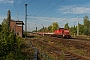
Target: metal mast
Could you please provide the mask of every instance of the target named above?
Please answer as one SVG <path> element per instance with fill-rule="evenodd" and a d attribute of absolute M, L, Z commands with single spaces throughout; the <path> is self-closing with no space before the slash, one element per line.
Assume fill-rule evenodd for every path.
<path fill-rule="evenodd" d="M 27 4 L 25 4 L 25 33 L 26 31 L 25 39 L 27 36 Z"/>
<path fill-rule="evenodd" d="M 79 34 L 79 25 L 78 27 L 79 21 L 79 16 L 78 14 L 77 26 L 77 37 Z"/>

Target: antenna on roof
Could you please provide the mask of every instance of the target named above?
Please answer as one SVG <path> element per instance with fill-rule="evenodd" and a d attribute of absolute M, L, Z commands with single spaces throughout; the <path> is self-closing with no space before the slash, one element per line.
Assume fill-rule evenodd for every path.
<path fill-rule="evenodd" d="M 18 15 L 18 11 L 16 13 L 17 19 L 19 22 Z"/>

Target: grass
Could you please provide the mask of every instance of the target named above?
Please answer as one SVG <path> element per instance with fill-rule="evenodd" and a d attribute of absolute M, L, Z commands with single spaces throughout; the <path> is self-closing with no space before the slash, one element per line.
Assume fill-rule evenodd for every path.
<path fill-rule="evenodd" d="M 34 50 L 29 44 L 27 40 L 24 40 L 21 50 L 24 56 L 26 56 L 26 60 L 32 60 L 34 56 Z"/>

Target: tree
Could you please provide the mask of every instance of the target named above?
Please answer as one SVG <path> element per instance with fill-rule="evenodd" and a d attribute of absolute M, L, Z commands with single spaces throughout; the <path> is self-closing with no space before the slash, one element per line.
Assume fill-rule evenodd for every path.
<path fill-rule="evenodd" d="M 84 17 L 84 29 L 87 29 L 89 26 L 89 19 L 87 15 Z"/>
<path fill-rule="evenodd" d="M 69 26 L 67 22 L 64 27 L 65 29 L 69 29 Z"/>
<path fill-rule="evenodd" d="M 84 25 L 80 24 L 79 25 L 79 34 L 82 35 L 84 34 Z"/>
<path fill-rule="evenodd" d="M 8 31 L 10 31 L 10 26 L 11 14 L 10 10 L 8 10 L 7 19 L 8 24 L 7 22 L 8 25 Z"/>
<path fill-rule="evenodd" d="M 7 20 L 10 19 L 10 15 L 8 18 L 3 20 L 2 25 L 0 25 L 0 29 L 2 29 L 0 33 L 1 38 L 0 39 L 0 60 L 20 60 L 21 59 L 22 60 L 21 56 L 22 57 L 23 57 L 21 53 L 21 50 L 20 50 L 22 43 L 22 39 L 21 38 L 16 36 L 14 33 L 15 32 L 10 32 L 10 27 L 9 22 L 11 22 Z M 24 58 L 24 60 L 25 60 L 25 59 Z"/>
<path fill-rule="evenodd" d="M 48 28 L 48 32 L 52 32 L 52 26 L 51 24 Z"/>
<path fill-rule="evenodd" d="M 4 19 L 2 23 L 3 31 L 11 32 L 10 31 L 10 23 L 11 17 L 10 10 L 8 10 L 7 17 L 7 19 L 4 18 Z"/>
<path fill-rule="evenodd" d="M 53 22 L 52 25 L 52 32 L 58 29 L 59 27 L 59 26 L 57 22 Z"/>
<path fill-rule="evenodd" d="M 71 35 L 75 34 L 76 36 L 77 30 L 77 26 L 73 25 L 75 26 L 69 28 L 70 30 Z"/>
<path fill-rule="evenodd" d="M 0 33 L 2 30 L 2 25 L 0 23 Z"/>
<path fill-rule="evenodd" d="M 44 27 L 44 32 L 53 32 L 59 28 L 59 26 L 57 22 L 53 22 L 52 24 L 47 27 Z M 43 29 L 43 28 L 42 28 L 37 31 L 41 31 L 42 33 Z"/>
<path fill-rule="evenodd" d="M 49 26 L 48 29 L 49 32 L 53 32 L 59 28 L 59 26 L 57 22 L 53 22 L 52 25 Z"/>
<path fill-rule="evenodd" d="M 48 28 L 46 27 L 44 27 L 44 32 L 48 32 Z"/>
<path fill-rule="evenodd" d="M 2 31 L 8 31 L 8 23 L 7 19 L 4 18 L 3 22 L 2 23 Z"/>
<path fill-rule="evenodd" d="M 90 22 L 88 17 L 87 14 L 84 18 L 84 34 L 86 35 L 90 35 Z"/>

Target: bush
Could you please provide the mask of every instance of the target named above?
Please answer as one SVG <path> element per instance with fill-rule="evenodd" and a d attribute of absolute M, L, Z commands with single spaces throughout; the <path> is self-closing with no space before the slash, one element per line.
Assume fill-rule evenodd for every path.
<path fill-rule="evenodd" d="M 0 60 L 14 60 L 12 59 L 17 60 L 24 60 L 25 59 L 24 56 L 23 56 L 21 51 L 20 48 L 22 44 L 22 38 L 18 37 L 16 37 L 16 36 L 13 32 L 9 33 L 8 32 L 4 32 L 3 31 L 2 36 L 0 40 Z"/>

